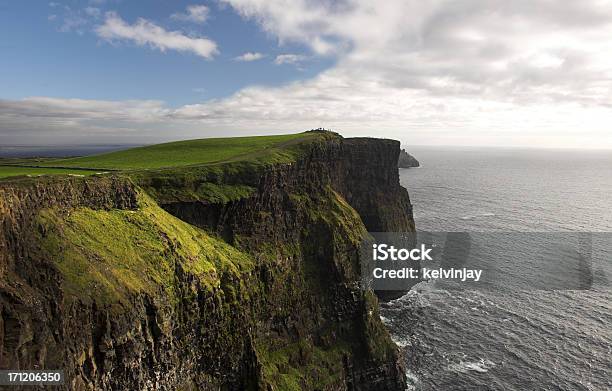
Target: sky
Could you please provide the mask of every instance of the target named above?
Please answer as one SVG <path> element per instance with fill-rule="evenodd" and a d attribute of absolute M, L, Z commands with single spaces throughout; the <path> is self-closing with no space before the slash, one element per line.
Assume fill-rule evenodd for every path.
<path fill-rule="evenodd" d="M 144 144 L 190 138 L 289 133 L 321 127 L 330 128 L 346 136 L 393 137 L 408 145 L 504 146 L 612 149 L 612 0 L 227 0 L 193 1 L 147 0 L 20 1 L 0 0 L 0 145 Z"/>

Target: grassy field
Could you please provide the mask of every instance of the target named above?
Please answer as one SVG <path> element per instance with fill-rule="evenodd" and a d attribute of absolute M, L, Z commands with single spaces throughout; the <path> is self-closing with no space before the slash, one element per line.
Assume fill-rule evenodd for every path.
<path fill-rule="evenodd" d="M 84 157 L 52 160 L 40 163 L 40 166 L 68 168 L 84 168 L 114 170 L 155 169 L 217 163 L 250 159 L 273 152 L 286 146 L 294 144 L 316 136 L 312 132 L 286 135 L 224 138 L 216 138 L 181 141 L 142 147 L 98 155 Z"/>
<path fill-rule="evenodd" d="M 0 165 L 38 165 L 41 163 L 52 160 L 56 160 L 58 158 L 44 157 L 35 157 L 17 158 L 19 157 L 11 158 L 6 158 L 0 157 Z"/>
<path fill-rule="evenodd" d="M 266 136 L 215 138 L 180 141 L 128 149 L 121 151 L 83 157 L 61 158 L 40 158 L 0 159 L 0 179 L 19 176 L 59 175 L 65 174 L 84 176 L 106 171 L 126 171 L 133 175 L 148 175 L 149 172 L 162 170 L 190 168 L 198 166 L 202 169 L 209 170 L 222 163 L 249 163 L 253 162 L 258 164 L 285 163 L 293 161 L 304 145 L 311 141 L 337 137 L 335 133 L 311 132 L 293 134 Z"/>
<path fill-rule="evenodd" d="M 28 167 L 6 166 L 0 166 L 0 178 L 14 177 L 18 176 L 22 176 L 57 175 L 91 175 L 96 173 L 99 171 L 75 170 L 66 169 L 50 168 L 34 168 Z"/>

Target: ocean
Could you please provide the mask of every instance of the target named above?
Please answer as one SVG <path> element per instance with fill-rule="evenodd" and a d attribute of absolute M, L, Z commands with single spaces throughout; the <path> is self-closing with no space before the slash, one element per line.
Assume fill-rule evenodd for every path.
<path fill-rule="evenodd" d="M 393 338 L 404 351 L 410 390 L 612 390 L 612 306 L 610 280 L 612 273 L 612 151 L 413 147 L 406 149 L 421 162 L 422 168 L 400 169 L 400 181 L 410 194 L 418 231 L 467 232 L 476 238 L 483 237 L 478 232 L 495 232 L 496 238 L 528 237 L 510 252 L 527 254 L 547 238 L 588 239 L 590 264 L 586 284 L 571 284 L 576 276 L 561 267 L 550 269 L 557 279 L 548 289 L 521 284 L 520 278 L 503 280 L 505 289 L 461 289 L 456 286 L 434 282 L 421 282 L 403 297 L 381 305 L 381 317 L 390 330 Z M 484 244 L 488 252 L 487 262 L 503 275 L 508 249 Z M 536 259 L 523 266 L 531 275 L 538 275 L 542 269 Z M 547 259 L 556 259 L 554 253 Z"/>

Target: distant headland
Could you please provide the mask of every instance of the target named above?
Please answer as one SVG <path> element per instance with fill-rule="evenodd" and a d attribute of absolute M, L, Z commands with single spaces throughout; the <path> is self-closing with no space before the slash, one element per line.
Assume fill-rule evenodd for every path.
<path fill-rule="evenodd" d="M 408 168 L 419 167 L 420 165 L 419 161 L 413 156 L 408 153 L 407 153 L 405 149 L 401 149 L 399 156 L 398 163 L 398 167 L 401 168 Z"/>

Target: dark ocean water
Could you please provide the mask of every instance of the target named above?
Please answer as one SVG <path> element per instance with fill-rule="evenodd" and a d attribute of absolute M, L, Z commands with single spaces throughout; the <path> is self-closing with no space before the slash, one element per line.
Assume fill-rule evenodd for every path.
<path fill-rule="evenodd" d="M 446 149 L 408 148 L 421 162 L 423 168 L 400 170 L 400 180 L 410 193 L 418 229 L 426 231 L 503 232 L 528 238 L 515 246 L 515 250 L 527 253 L 547 238 L 589 240 L 591 278 L 586 286 L 569 283 L 573 277 L 560 266 L 556 272 L 556 289 L 542 290 L 509 279 L 504 289 L 463 290 L 441 283 L 421 283 L 405 296 L 382 306 L 381 314 L 395 341 L 405 349 L 410 389 L 421 390 L 612 390 L 612 298 L 610 284 L 612 276 L 612 152 L 493 149 Z M 542 270 L 535 260 L 526 264 L 526 272 L 536 275 Z M 486 259 L 493 263 L 505 257 L 494 253 Z M 488 252 L 496 251 L 497 247 L 482 245 Z M 503 272 L 505 265 L 489 265 Z"/>

